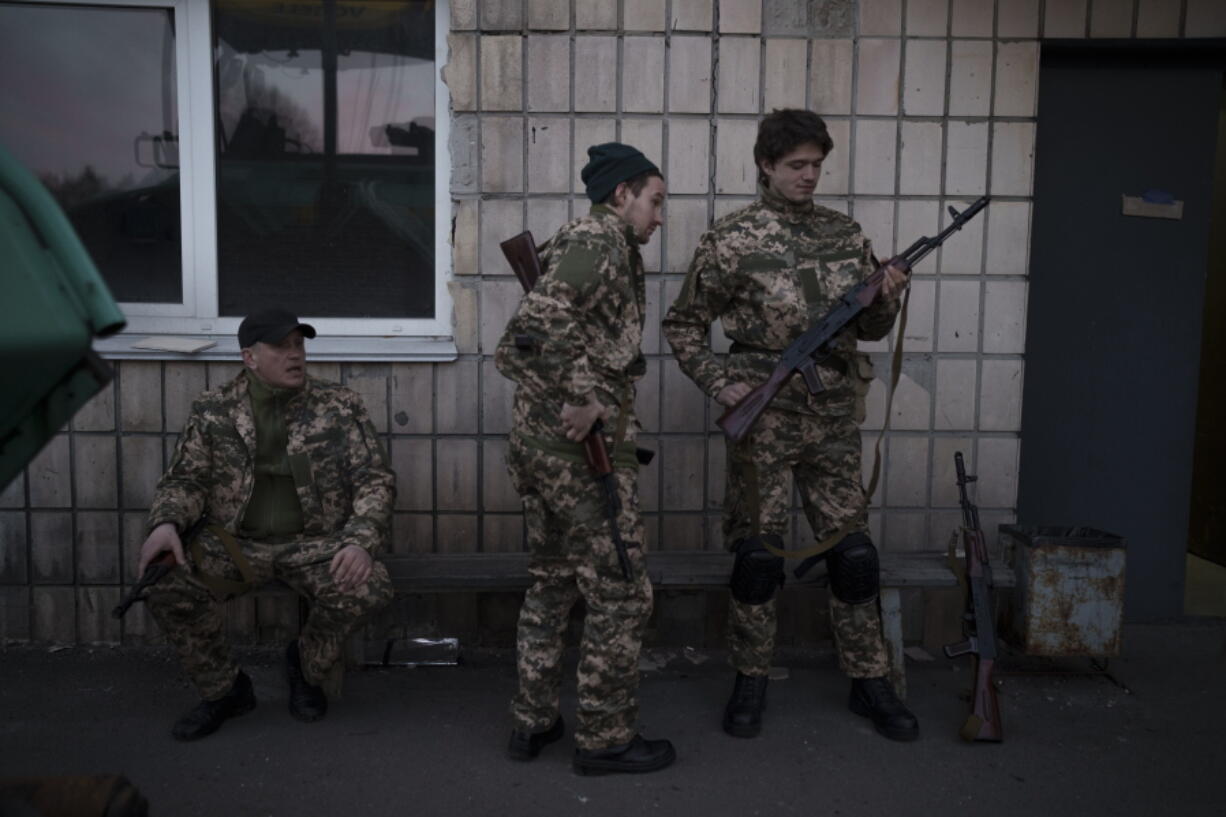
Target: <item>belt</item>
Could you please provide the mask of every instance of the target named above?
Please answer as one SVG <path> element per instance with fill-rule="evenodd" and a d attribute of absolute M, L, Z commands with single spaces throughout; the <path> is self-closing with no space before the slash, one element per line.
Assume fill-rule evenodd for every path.
<path fill-rule="evenodd" d="M 782 355 L 783 350 L 769 349 L 755 346 L 737 341 L 734 341 L 730 349 L 730 354 L 758 354 L 778 357 Z M 819 365 L 836 371 L 843 375 L 848 373 L 848 364 L 845 359 L 835 354 L 830 355 L 817 361 Z"/>

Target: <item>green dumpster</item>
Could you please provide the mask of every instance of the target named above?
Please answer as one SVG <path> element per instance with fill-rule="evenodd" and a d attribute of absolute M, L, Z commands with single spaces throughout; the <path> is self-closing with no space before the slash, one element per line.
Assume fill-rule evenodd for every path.
<path fill-rule="evenodd" d="M 45 187 L 5 150 L 0 147 L 0 409 L 0 490 L 7 486 L 72 415 L 111 380 L 112 371 L 92 349 L 92 337 L 113 334 L 124 327 L 126 320 L 66 217 Z"/>

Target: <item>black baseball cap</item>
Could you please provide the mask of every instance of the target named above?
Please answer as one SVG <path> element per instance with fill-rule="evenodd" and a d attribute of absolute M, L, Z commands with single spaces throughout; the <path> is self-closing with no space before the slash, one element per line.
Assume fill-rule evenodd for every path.
<path fill-rule="evenodd" d="M 275 343 L 279 342 L 296 329 L 301 331 L 305 338 L 315 338 L 317 333 L 313 326 L 300 322 L 296 316 L 287 310 L 274 308 L 258 311 L 247 316 L 240 325 L 238 332 L 239 348 L 249 348 L 257 342 Z"/>

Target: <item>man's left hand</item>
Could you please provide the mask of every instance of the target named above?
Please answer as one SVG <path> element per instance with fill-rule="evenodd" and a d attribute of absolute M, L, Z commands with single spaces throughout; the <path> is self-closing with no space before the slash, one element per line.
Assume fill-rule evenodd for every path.
<path fill-rule="evenodd" d="M 372 573 L 373 560 L 368 551 L 357 545 L 349 545 L 339 551 L 332 560 L 330 566 L 330 571 L 334 581 L 342 592 L 350 592 L 362 586 Z"/>
<path fill-rule="evenodd" d="M 886 268 L 881 290 L 882 298 L 888 301 L 892 301 L 898 299 L 909 284 L 910 274 L 909 266 L 903 261 L 896 258 L 890 261 Z"/>

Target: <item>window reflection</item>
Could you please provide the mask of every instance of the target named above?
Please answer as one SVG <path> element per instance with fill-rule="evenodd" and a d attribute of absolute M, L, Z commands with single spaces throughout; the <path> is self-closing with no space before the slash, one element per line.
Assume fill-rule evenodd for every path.
<path fill-rule="evenodd" d="M 301 314 L 323 317 L 432 317 L 434 313 L 434 3 L 367 0 L 284 3 L 265 0 L 217 0 L 213 7 L 214 49 L 217 107 L 219 306 L 222 315 L 241 315 L 257 304 L 278 303 Z"/>
<path fill-rule="evenodd" d="M 0 141 L 40 178 L 63 207 L 116 298 L 122 302 L 180 303 L 182 292 L 174 19 L 170 9 L 58 6 L 0 3 L 0 50 L 4 67 L 0 74 Z"/>

